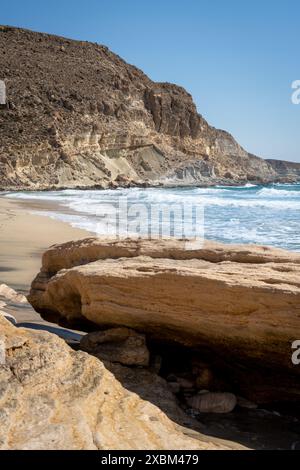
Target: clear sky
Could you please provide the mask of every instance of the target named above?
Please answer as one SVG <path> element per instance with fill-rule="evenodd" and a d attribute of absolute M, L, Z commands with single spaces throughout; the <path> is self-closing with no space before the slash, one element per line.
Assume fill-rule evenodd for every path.
<path fill-rule="evenodd" d="M 300 78 L 300 1 L 294 0 L 150 0 L 1 0 L 0 11 L 0 23 L 17 26 L 83 40 L 88 40 L 106 45 L 129 62 L 139 67 L 154 80 L 174 82 L 183 86 L 192 94 L 199 111 L 213 126 L 229 130 L 248 151 L 267 158 L 278 158 L 300 161 L 300 105 L 291 104 L 292 82 Z"/>

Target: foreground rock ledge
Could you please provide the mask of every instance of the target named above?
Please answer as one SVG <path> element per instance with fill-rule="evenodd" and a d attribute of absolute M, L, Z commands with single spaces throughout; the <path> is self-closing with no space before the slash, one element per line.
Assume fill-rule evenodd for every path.
<path fill-rule="evenodd" d="M 81 351 L 75 352 L 62 340 L 50 333 L 16 328 L 0 315 L 0 338 L 5 344 L 5 363 L 0 366 L 0 449 L 23 450 L 34 449 L 78 449 L 93 450 L 130 449 L 226 449 L 243 447 L 236 444 L 208 437 L 175 424 L 158 408 L 125 389 L 121 385 L 99 360 Z"/>
<path fill-rule="evenodd" d="M 247 361 L 254 367 L 266 367 L 281 374 L 284 379 L 281 383 L 271 377 L 279 392 L 273 399 L 287 400 L 300 397 L 299 378 L 300 368 L 293 365 L 291 359 L 291 343 L 300 337 L 300 255 L 282 250 L 256 246 L 228 246 L 207 242 L 200 250 L 186 250 L 185 242 L 172 240 L 164 241 L 131 240 L 115 241 L 90 238 L 52 247 L 44 254 L 42 268 L 32 285 L 29 301 L 44 318 L 50 320 L 71 322 L 84 319 L 101 327 L 126 325 L 161 341 L 174 341 L 195 349 L 206 347 L 234 361 Z M 256 384 L 249 384 L 250 389 Z"/>

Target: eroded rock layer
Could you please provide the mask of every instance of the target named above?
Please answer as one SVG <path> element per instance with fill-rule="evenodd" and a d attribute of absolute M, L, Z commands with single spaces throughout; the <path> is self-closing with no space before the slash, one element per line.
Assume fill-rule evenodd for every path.
<path fill-rule="evenodd" d="M 273 248 L 250 246 L 227 246 L 209 242 L 200 250 L 187 250 L 184 241 L 171 241 L 124 240 L 118 242 L 93 238 L 52 247 L 44 254 L 41 272 L 33 282 L 29 300 L 35 309 L 47 320 L 70 323 L 86 319 L 94 329 L 115 326 L 125 326 L 146 334 L 148 338 L 159 341 L 175 343 L 197 350 L 206 349 L 218 355 L 233 365 L 244 396 L 260 401 L 299 399 L 300 395 L 299 381 L 300 371 L 291 361 L 292 342 L 300 337 L 300 255 Z M 281 374 L 282 381 L 274 380 L 275 375 Z"/>
<path fill-rule="evenodd" d="M 6 105 L 0 105 L 0 189 L 38 189 L 84 187 L 110 187 L 139 184 L 207 184 L 219 182 L 231 183 L 252 181 L 299 180 L 300 170 L 282 171 L 272 164 L 247 152 L 226 132 L 211 127 L 197 111 L 191 96 L 182 88 L 173 84 L 152 82 L 142 71 L 130 65 L 101 45 L 54 36 L 6 26 L 0 26 L 1 79 L 6 83 Z"/>

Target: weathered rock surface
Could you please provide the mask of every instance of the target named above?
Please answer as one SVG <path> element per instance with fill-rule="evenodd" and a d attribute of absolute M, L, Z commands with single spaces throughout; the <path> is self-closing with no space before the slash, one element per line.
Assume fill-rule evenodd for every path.
<path fill-rule="evenodd" d="M 212 128 L 198 112 L 191 96 L 181 87 L 167 83 L 155 83 L 135 67 L 128 64 L 103 46 L 5 26 L 0 26 L 0 49 L 6 52 L 1 55 L 1 78 L 6 83 L 7 103 L 0 110 L 0 189 L 35 189 L 73 187 L 112 187 L 139 184 L 205 184 L 221 182 L 273 181 L 282 176 L 274 165 L 247 152 L 226 132 Z M 299 174 L 294 173 L 294 178 L 299 180 Z"/>
<path fill-rule="evenodd" d="M 17 323 L 14 313 L 15 309 L 20 309 L 24 310 L 24 307 L 29 308 L 33 310 L 28 302 L 24 294 L 19 293 L 12 288 L 5 284 L 0 284 L 0 315 L 1 315 L 13 324 Z"/>
<path fill-rule="evenodd" d="M 0 316 L 4 318 L 11 323 L 15 325 L 17 322 L 16 318 L 12 315 L 5 311 L 1 310 L 0 311 Z"/>
<path fill-rule="evenodd" d="M 22 450 L 35 449 L 95 449 L 225 449 L 242 447 L 236 444 L 208 437 L 180 426 L 171 421 L 160 409 L 124 388 L 106 368 L 101 361 L 81 351 L 75 352 L 56 336 L 46 332 L 16 328 L 0 316 L 0 340 L 4 341 L 6 354 L 5 361 L 0 366 L 0 449 Z"/>
<path fill-rule="evenodd" d="M 249 409 L 257 409 L 258 405 L 257 404 L 250 401 L 242 397 L 237 397 L 237 405 L 242 408 Z"/>
<path fill-rule="evenodd" d="M 124 365 L 135 366 L 149 366 L 149 352 L 146 343 L 145 335 L 139 334 L 132 330 L 123 327 L 102 331 L 93 332 L 83 336 L 80 342 L 80 349 L 94 355 L 100 359 L 106 361 L 116 362 Z"/>
<path fill-rule="evenodd" d="M 234 394 L 230 393 L 204 392 L 206 393 L 199 393 L 188 399 L 188 404 L 194 409 L 202 413 L 230 413 L 235 407 L 237 403 L 237 399 Z"/>
<path fill-rule="evenodd" d="M 146 368 L 126 367 L 116 363 L 105 361 L 105 365 L 113 374 L 120 383 L 128 390 L 135 393 L 142 399 L 150 402 L 156 406 L 166 414 L 173 421 L 183 426 L 187 426 L 191 429 L 197 428 L 201 430 L 201 423 L 191 419 L 182 409 L 165 379 Z"/>
<path fill-rule="evenodd" d="M 0 284 L 0 299 L 3 298 L 8 301 L 11 301 L 22 304 L 26 304 L 27 300 L 25 296 L 17 292 L 13 289 L 5 284 Z"/>
<path fill-rule="evenodd" d="M 208 368 L 204 368 L 199 374 L 196 380 L 196 385 L 198 389 L 210 389 L 210 388 L 213 383 L 214 379 L 212 371 Z"/>
<path fill-rule="evenodd" d="M 228 367 L 234 369 L 234 378 L 239 384 L 239 394 L 258 403 L 274 400 L 300 399 L 299 382 L 300 370 L 291 363 L 291 342 L 300 336 L 300 255 L 266 247 L 246 246 L 226 246 L 214 243 L 206 243 L 202 249 L 187 251 L 183 241 L 163 241 L 152 243 L 145 240 L 125 240 L 120 242 L 97 239 L 88 239 L 53 247 L 45 253 L 41 272 L 33 282 L 29 300 L 35 309 L 45 318 L 56 322 L 86 320 L 97 329 L 112 326 L 125 326 L 147 334 L 147 338 L 178 343 L 198 350 L 205 348 L 229 362 Z M 280 381 L 274 379 L 274 374 L 282 376 Z"/>
<path fill-rule="evenodd" d="M 273 168 L 275 170 L 279 177 L 278 181 L 288 182 L 292 182 L 296 180 L 299 180 L 300 176 L 300 164 L 295 162 L 284 161 L 272 159 L 267 159 L 269 160 L 266 160 Z"/>

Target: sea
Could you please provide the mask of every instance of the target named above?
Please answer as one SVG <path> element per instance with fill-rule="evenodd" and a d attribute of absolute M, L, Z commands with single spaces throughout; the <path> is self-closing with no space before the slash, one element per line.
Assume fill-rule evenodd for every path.
<path fill-rule="evenodd" d="M 32 209 L 31 212 L 57 219 L 99 235 L 114 235 L 122 231 L 130 236 L 135 233 L 139 235 L 149 235 L 149 233 L 166 234 L 170 228 L 170 236 L 180 236 L 180 228 L 184 225 L 182 221 L 183 213 L 188 214 L 185 218 L 196 225 L 205 238 L 231 244 L 235 243 L 267 245 L 300 252 L 300 183 L 290 184 L 255 185 L 200 187 L 140 188 L 105 190 L 71 190 L 5 193 L 5 197 L 30 201 L 39 201 L 38 209 Z M 168 220 L 168 209 L 171 215 Z"/>

